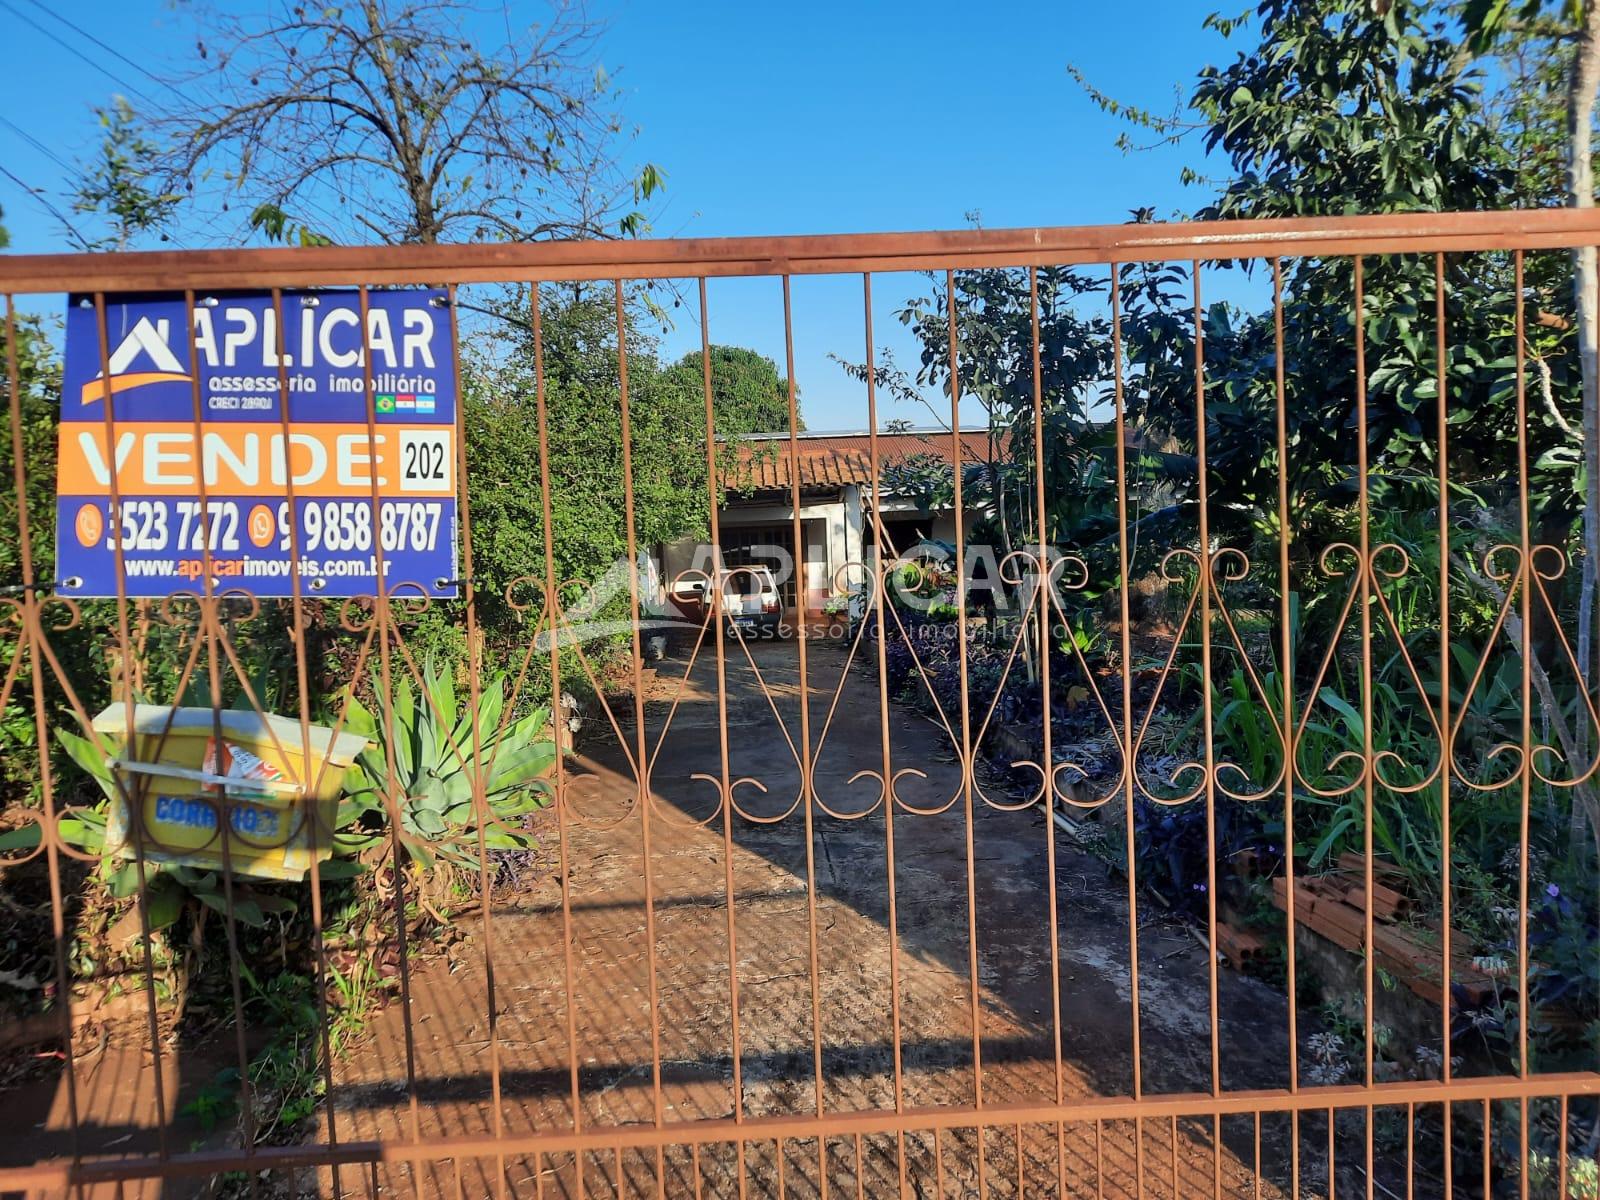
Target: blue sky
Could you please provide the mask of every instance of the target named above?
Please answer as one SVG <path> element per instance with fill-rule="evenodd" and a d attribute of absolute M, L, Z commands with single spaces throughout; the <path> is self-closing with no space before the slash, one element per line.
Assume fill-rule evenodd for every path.
<path fill-rule="evenodd" d="M 1178 185 L 1181 164 L 1198 159 L 1198 145 L 1125 156 L 1113 146 L 1120 125 L 1097 110 L 1067 74 L 1069 61 L 1123 100 L 1168 112 L 1201 66 L 1236 51 L 1199 25 L 1209 6 L 1179 0 L 1110 6 L 1078 2 L 983 6 L 969 4 L 666 4 L 644 0 L 597 0 L 590 10 L 609 24 L 601 57 L 625 92 L 624 113 L 641 129 L 629 152 L 666 170 L 667 191 L 654 223 L 659 236 L 714 236 L 957 228 L 976 212 L 986 227 L 1122 222 L 1136 206 L 1153 205 L 1164 216 L 1202 202 L 1204 191 Z M 95 140 L 92 107 L 132 88 L 158 91 L 148 78 L 25 0 L 3 0 L 0 78 L 7 80 L 0 125 L 0 164 L 64 208 L 64 166 L 87 156 Z M 864 426 L 863 394 L 828 358 L 829 351 L 859 359 L 863 343 L 860 280 L 799 278 L 794 283 L 796 372 L 805 419 L 814 429 Z M 61 9 L 74 23 L 136 62 L 171 65 L 190 43 L 188 19 L 170 0 L 80 0 Z M 712 339 L 757 348 L 783 362 L 782 296 L 776 281 L 713 281 L 710 290 Z M 10 179 L 0 175 L 0 203 L 17 252 L 66 249 L 59 223 Z M 891 314 L 921 281 L 886 275 L 875 280 L 877 341 L 896 345 L 903 363 L 915 361 Z M 681 314 L 664 341 L 670 354 L 699 344 L 699 329 Z M 926 413 L 886 408 L 879 416 L 925 420 Z M 514 8 L 532 22 L 540 5 Z"/>

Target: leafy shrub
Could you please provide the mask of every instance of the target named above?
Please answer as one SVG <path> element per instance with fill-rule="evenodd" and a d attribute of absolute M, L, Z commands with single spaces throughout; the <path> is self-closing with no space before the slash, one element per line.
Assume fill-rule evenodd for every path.
<path fill-rule="evenodd" d="M 1587 903 L 1555 884 L 1549 883 L 1540 897 L 1531 899 L 1528 920 L 1528 950 L 1530 958 L 1530 989 L 1534 1000 L 1541 1006 L 1558 1005 L 1583 1018 L 1592 1019 L 1600 1015 L 1600 934 L 1592 894 Z"/>
<path fill-rule="evenodd" d="M 477 714 L 459 704 L 452 678 L 427 664 L 421 696 L 403 679 L 382 721 L 351 694 L 345 728 L 372 740 L 346 773 L 336 843 L 343 853 L 357 853 L 385 838 L 387 805 L 391 797 L 401 822 L 400 837 L 410 858 L 428 868 L 437 856 L 461 866 L 476 862 L 480 822 L 474 799 L 474 781 L 481 776 L 489 821 L 481 829 L 486 850 L 523 850 L 534 844 L 530 834 L 511 823 L 548 803 L 552 787 L 543 777 L 554 763 L 556 750 L 547 707 L 537 708 L 516 719 L 505 720 L 505 675 L 494 676 L 483 689 Z"/>
<path fill-rule="evenodd" d="M 1194 913 L 1204 910 L 1209 886 L 1205 805 L 1197 800 L 1170 806 L 1141 797 L 1134 804 L 1134 835 L 1139 883 L 1164 897 L 1175 911 Z M 1258 805 L 1248 805 L 1219 795 L 1214 806 L 1214 844 L 1219 888 L 1224 881 L 1222 865 L 1239 851 L 1253 847 L 1266 847 L 1280 836 L 1281 825 Z"/>

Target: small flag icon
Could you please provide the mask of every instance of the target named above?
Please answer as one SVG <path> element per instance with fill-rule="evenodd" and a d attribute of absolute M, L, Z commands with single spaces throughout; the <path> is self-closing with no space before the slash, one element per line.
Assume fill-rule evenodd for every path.
<path fill-rule="evenodd" d="M 410 394 L 400 394 L 395 397 L 395 407 L 397 411 L 414 411 L 416 404 L 414 395 Z"/>
<path fill-rule="evenodd" d="M 416 397 L 416 411 L 420 413 L 431 413 L 435 411 L 436 403 L 434 394 L 418 394 Z"/>
<path fill-rule="evenodd" d="M 375 406 L 378 413 L 391 413 L 395 411 L 396 403 L 396 397 L 392 394 L 377 394 Z"/>

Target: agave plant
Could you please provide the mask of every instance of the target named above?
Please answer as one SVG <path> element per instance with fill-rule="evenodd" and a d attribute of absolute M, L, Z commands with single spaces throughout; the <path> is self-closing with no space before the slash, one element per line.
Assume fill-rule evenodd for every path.
<path fill-rule="evenodd" d="M 426 869 L 439 857 L 463 866 L 476 862 L 480 816 L 474 798 L 474 782 L 481 777 L 489 820 L 482 827 L 484 846 L 492 850 L 528 849 L 534 842 L 530 833 L 519 827 L 518 818 L 547 804 L 553 791 L 546 778 L 557 752 L 546 706 L 505 722 L 505 676 L 496 675 L 483 687 L 477 711 L 459 702 L 450 672 L 437 672 L 431 662 L 425 666 L 422 695 L 414 693 L 409 677 L 398 685 L 388 712 L 375 714 L 350 694 L 345 727 L 372 742 L 346 772 L 336 843 L 341 853 L 357 853 L 384 838 L 389 799 L 397 806 L 402 842 L 411 858 Z"/>

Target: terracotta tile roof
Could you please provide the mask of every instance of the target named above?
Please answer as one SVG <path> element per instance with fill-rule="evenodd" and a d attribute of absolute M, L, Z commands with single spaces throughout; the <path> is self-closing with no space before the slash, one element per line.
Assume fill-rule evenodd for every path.
<path fill-rule="evenodd" d="M 742 492 L 791 489 L 794 471 L 797 467 L 801 489 L 830 489 L 850 484 L 871 485 L 871 437 L 865 432 L 834 433 L 802 433 L 793 447 L 787 436 L 752 438 L 739 445 L 734 478 L 728 481 L 731 490 Z M 896 465 L 916 456 L 931 455 L 946 463 L 952 461 L 955 441 L 950 433 L 937 430 L 920 430 L 896 433 L 879 433 L 877 443 L 882 467 Z M 989 451 L 987 430 L 965 430 L 960 433 L 963 460 L 969 463 L 986 461 Z"/>

